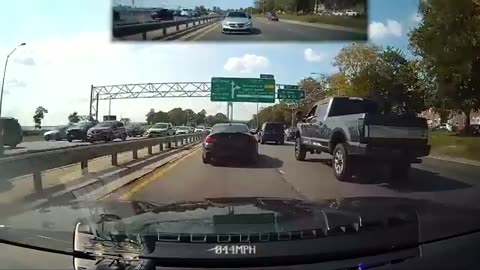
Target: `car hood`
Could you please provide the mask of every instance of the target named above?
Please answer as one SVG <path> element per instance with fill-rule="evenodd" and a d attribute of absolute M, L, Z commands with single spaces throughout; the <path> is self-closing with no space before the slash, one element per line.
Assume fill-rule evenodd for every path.
<path fill-rule="evenodd" d="M 50 135 L 59 133 L 61 131 L 55 130 L 51 130 L 53 131 L 48 131 L 43 134 L 45 135 Z"/>
<path fill-rule="evenodd" d="M 91 131 L 108 131 L 112 129 L 108 127 L 93 127 L 89 129 L 89 133 Z"/>
<path fill-rule="evenodd" d="M 165 128 L 152 128 L 148 129 L 149 132 L 153 132 L 151 131 L 156 132 L 160 132 L 167 131 L 167 129 Z"/>
<path fill-rule="evenodd" d="M 0 239 L 19 242 L 26 241 L 30 244 L 70 251 L 72 249 L 71 240 L 75 226 L 79 223 L 88 224 L 98 237 L 111 237 L 112 233 L 137 236 L 154 233 L 156 238 L 168 241 L 172 239 L 190 239 L 194 236 L 217 238 L 218 235 L 239 234 L 264 234 L 279 238 L 281 234 L 298 235 L 315 232 L 323 237 L 334 237 L 348 234 L 352 235 L 365 230 L 382 231 L 401 225 L 413 226 L 413 232 L 420 243 L 473 231 L 480 229 L 480 214 L 478 209 L 470 209 L 433 203 L 429 201 L 386 197 L 366 197 L 346 198 L 313 202 L 280 198 L 248 197 L 246 198 L 214 198 L 201 201 L 181 202 L 170 204 L 160 204 L 142 201 L 109 201 L 93 202 L 83 201 L 67 204 L 51 205 L 0 217 Z"/>
<path fill-rule="evenodd" d="M 251 20 L 247 18 L 237 17 L 228 17 L 224 19 L 224 22 L 229 23 L 244 23 L 251 22 Z"/>

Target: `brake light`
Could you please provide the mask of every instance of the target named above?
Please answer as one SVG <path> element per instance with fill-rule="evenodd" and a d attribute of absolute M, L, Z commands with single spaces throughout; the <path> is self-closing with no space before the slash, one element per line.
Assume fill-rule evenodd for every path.
<path fill-rule="evenodd" d="M 208 136 L 206 137 L 204 142 L 207 143 L 213 143 L 217 140 L 215 138 L 211 136 Z"/>

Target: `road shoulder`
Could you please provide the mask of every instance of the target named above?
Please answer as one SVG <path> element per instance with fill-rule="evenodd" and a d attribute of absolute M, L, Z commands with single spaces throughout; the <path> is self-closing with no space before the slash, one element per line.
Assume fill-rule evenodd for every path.
<path fill-rule="evenodd" d="M 480 162 L 478 161 L 460 158 L 445 156 L 430 155 L 426 157 L 426 158 L 439 160 L 452 162 L 459 163 L 467 165 L 478 166 L 480 167 Z"/>

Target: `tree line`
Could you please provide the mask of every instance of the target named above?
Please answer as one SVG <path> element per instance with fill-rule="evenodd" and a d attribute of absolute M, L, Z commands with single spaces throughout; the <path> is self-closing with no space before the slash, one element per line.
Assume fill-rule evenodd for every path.
<path fill-rule="evenodd" d="M 207 113 L 204 109 L 196 113 L 190 109 L 175 108 L 167 112 L 161 111 L 156 111 L 152 109 L 148 112 L 146 116 L 146 120 L 147 124 L 153 124 L 157 123 L 164 122 L 172 123 L 178 126 L 183 125 L 193 126 L 202 125 L 212 126 L 218 123 L 224 123 L 229 122 L 228 117 L 222 113 L 218 113 L 214 115 L 207 115 Z"/>
<path fill-rule="evenodd" d="M 431 108 L 439 114 L 445 123 L 450 113 L 463 113 L 465 120 L 463 131 L 469 133 L 471 113 L 480 109 L 480 34 L 478 26 L 480 25 L 480 2 L 472 0 L 444 1 L 428 0 L 420 2 L 419 10 L 422 20 L 418 26 L 409 32 L 409 49 L 414 57 L 408 57 L 402 50 L 392 47 L 383 48 L 370 43 L 352 44 L 342 49 L 335 58 L 333 64 L 340 71 L 332 75 L 306 78 L 298 83 L 305 91 L 308 98 L 300 103 L 294 104 L 281 103 L 262 109 L 259 114 L 260 122 L 269 121 L 280 121 L 290 125 L 292 108 L 305 112 L 318 100 L 337 95 L 356 96 L 374 99 L 380 104 L 383 113 L 416 114 Z"/>

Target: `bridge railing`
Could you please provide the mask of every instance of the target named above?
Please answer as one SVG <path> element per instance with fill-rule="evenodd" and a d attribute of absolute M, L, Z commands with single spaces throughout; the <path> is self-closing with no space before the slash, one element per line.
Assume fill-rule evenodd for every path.
<path fill-rule="evenodd" d="M 42 172 L 53 169 L 79 163 L 83 175 L 88 174 L 88 161 L 93 159 L 107 156 L 111 156 L 111 165 L 118 165 L 117 157 L 119 153 L 132 151 L 133 159 L 138 159 L 138 151 L 147 147 L 149 156 L 153 154 L 152 148 L 157 145 L 160 151 L 164 151 L 164 143 L 167 148 L 177 147 L 182 145 L 200 141 L 206 136 L 203 134 L 188 134 L 157 138 L 152 138 L 140 140 L 134 140 L 119 142 L 96 144 L 86 146 L 54 150 L 43 152 L 0 158 L 0 181 L 13 178 L 33 174 L 33 184 L 36 191 L 40 192 L 43 190 L 42 179 Z"/>
<path fill-rule="evenodd" d="M 142 34 L 142 39 L 147 41 L 147 33 L 153 31 L 162 30 L 163 36 L 167 36 L 167 28 L 175 27 L 176 31 L 179 32 L 182 25 L 184 25 L 187 30 L 190 26 L 193 27 L 203 24 L 220 20 L 222 16 L 215 15 L 217 16 L 209 16 L 170 21 L 158 22 L 150 22 L 134 24 L 122 25 L 113 25 L 113 37 L 120 38 L 137 34 Z M 185 32 L 185 29 L 181 30 Z"/>

